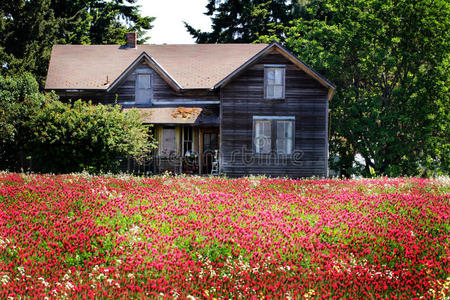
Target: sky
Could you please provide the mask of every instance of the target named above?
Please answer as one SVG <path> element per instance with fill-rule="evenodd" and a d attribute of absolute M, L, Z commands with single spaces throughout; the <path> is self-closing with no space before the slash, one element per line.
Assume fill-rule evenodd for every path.
<path fill-rule="evenodd" d="M 140 0 L 141 10 L 143 16 L 153 16 L 157 19 L 152 23 L 154 27 L 149 32 L 150 39 L 146 42 L 152 44 L 193 44 L 195 41 L 186 30 L 184 26 L 183 21 L 187 22 L 195 28 L 199 28 L 203 31 L 210 31 L 211 27 L 211 22 L 209 17 L 203 14 L 206 10 L 207 0 Z"/>

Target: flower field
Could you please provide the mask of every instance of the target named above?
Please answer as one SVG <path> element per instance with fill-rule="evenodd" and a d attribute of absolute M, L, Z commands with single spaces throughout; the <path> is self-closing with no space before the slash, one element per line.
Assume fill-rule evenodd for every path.
<path fill-rule="evenodd" d="M 0 173 L 0 297 L 17 299 L 42 297 L 55 298 L 186 298 L 190 299 L 217 298 L 271 298 L 295 299 L 337 298 L 448 299 L 450 286 L 450 185 L 448 180 L 404 179 L 383 179 L 346 181 L 330 180 L 297 181 L 293 180 L 248 178 L 238 179 L 188 177 L 120 178 L 110 177 L 31 175 Z"/>

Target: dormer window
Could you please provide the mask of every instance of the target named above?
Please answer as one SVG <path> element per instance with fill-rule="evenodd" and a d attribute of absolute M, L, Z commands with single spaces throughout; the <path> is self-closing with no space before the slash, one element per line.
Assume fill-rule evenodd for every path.
<path fill-rule="evenodd" d="M 153 95 L 152 90 L 152 75 L 149 69 L 144 69 L 142 70 L 136 70 L 136 74 L 135 95 L 135 103 L 138 104 L 151 104 Z"/>
<path fill-rule="evenodd" d="M 264 95 L 265 99 L 285 99 L 285 65 L 265 65 L 264 72 L 264 84 L 265 88 L 264 91 Z"/>

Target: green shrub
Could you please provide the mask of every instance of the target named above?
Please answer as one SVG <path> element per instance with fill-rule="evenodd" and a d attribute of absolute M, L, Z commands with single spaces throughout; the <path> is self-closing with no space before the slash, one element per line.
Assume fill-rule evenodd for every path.
<path fill-rule="evenodd" d="M 64 103 L 58 100 L 57 95 L 39 93 L 36 81 L 29 75 L 15 78 L 0 77 L 0 127 L 2 138 L 0 152 L 2 164 L 0 167 L 14 170 L 23 165 L 23 157 L 31 158 L 32 171 L 60 173 L 87 171 L 92 173 L 116 171 L 120 158 L 129 156 L 137 158 L 143 157 L 156 145 L 148 133 L 148 126 L 143 125 L 137 111 L 122 112 L 120 106 L 93 105 L 79 100 L 73 103 Z"/>

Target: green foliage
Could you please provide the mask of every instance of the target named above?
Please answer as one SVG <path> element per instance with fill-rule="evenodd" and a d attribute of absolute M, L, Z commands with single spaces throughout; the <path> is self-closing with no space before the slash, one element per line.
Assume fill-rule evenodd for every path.
<path fill-rule="evenodd" d="M 207 9 L 206 15 L 211 17 L 213 32 L 202 32 L 185 23 L 188 32 L 195 38 L 197 43 L 228 43 L 233 42 L 246 43 L 256 41 L 260 36 L 273 35 L 277 35 L 281 33 L 282 25 L 287 25 L 292 17 L 293 5 L 283 0 L 230 0 L 222 1 L 210 0 L 206 7 Z"/>
<path fill-rule="evenodd" d="M 45 95 L 39 94 L 38 85 L 36 81 L 31 74 L 26 74 L 20 77 L 6 77 L 0 76 L 0 169 L 6 169 L 17 170 L 26 158 L 26 145 L 30 139 L 30 128 L 29 123 L 31 116 L 41 108 L 46 101 L 51 101 L 55 96 L 51 94 Z"/>
<path fill-rule="evenodd" d="M 450 5 L 448 1 L 423 0 L 419 1 L 407 0 L 388 2 L 381 0 L 367 0 L 349 1 L 325 0 L 310 2 L 303 11 L 303 15 L 286 28 L 286 46 L 302 59 L 337 85 L 337 92 L 331 103 L 331 156 L 339 156 L 339 161 L 334 165 L 343 175 L 360 174 L 365 176 L 384 175 L 390 176 L 448 174 L 450 170 L 449 111 L 449 63 Z M 359 165 L 355 160 L 356 153 L 362 155 L 365 164 Z"/>
<path fill-rule="evenodd" d="M 142 124 L 138 111 L 122 112 L 119 106 L 92 105 L 79 100 L 72 104 L 59 102 L 54 94 L 42 94 L 38 92 L 38 85 L 31 75 L 26 75 L 22 77 L 0 77 L 0 131 L 2 135 L 0 143 L 1 169 L 7 168 L 15 170 L 22 166 L 24 158 L 31 158 L 33 171 L 63 173 L 81 171 L 85 170 L 92 173 L 114 171 L 118 163 L 118 158 L 129 156 L 137 158 L 143 157 L 155 146 L 155 142 L 148 136 L 148 128 Z"/>
<path fill-rule="evenodd" d="M 109 170 L 113 171 L 118 157 L 127 155 L 139 158 L 148 151 L 148 140 L 147 127 L 143 126 L 139 114 L 135 111 L 128 113 L 122 113 L 120 106 L 93 105 L 79 100 L 71 105 L 56 101 L 47 104 L 33 116 L 32 122 L 34 126 L 34 136 L 33 163 L 38 165 L 39 170 L 46 172 L 73 172 L 85 170 L 96 173 Z"/>
<path fill-rule="evenodd" d="M 126 31 L 136 31 L 140 36 L 144 35 L 145 30 L 151 29 L 151 22 L 155 19 L 151 17 L 144 17 L 140 15 L 139 8 L 136 4 L 137 0 L 114 0 L 110 1 L 96 0 L 12 0 L 2 0 L 0 4 L 0 49 L 0 74 L 20 73 L 27 71 L 33 73 L 42 87 L 45 79 L 52 46 L 56 43 L 63 44 L 69 43 L 82 44 L 124 44 Z M 145 38 L 138 42 L 144 42 Z"/>

